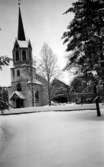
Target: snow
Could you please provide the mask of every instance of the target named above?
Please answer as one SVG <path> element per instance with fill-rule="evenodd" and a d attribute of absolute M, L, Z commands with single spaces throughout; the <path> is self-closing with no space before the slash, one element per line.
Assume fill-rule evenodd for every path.
<path fill-rule="evenodd" d="M 15 95 L 21 99 L 25 99 L 24 95 L 19 91 L 14 91 L 11 96 L 10 99 L 14 97 L 12 96 L 16 96 Z"/>
<path fill-rule="evenodd" d="M 28 80 L 28 84 L 34 83 L 35 84 L 42 85 L 42 82 L 39 81 L 35 79 L 33 79 L 33 82 L 29 81 Z"/>
<path fill-rule="evenodd" d="M 86 111 L 64 112 L 42 112 L 36 113 L 4 116 L 0 116 L 0 167 L 103 167 L 104 165 L 104 156 L 103 158 L 104 152 L 104 114 L 101 118 L 96 117 L 96 110 L 88 110 Z M 74 106 L 76 105 L 72 105 L 74 109 Z M 62 106 L 59 107 L 62 108 Z M 103 109 L 102 112 L 103 115 Z M 63 106 L 64 107 L 67 105 Z"/>
<path fill-rule="evenodd" d="M 14 109 L 6 110 L 4 112 L 5 114 L 12 113 L 23 113 L 40 112 L 55 111 L 64 111 L 62 110 L 66 111 L 81 110 L 86 110 L 90 109 L 91 110 L 95 110 L 96 106 L 95 108 L 95 104 L 85 104 L 87 105 L 79 104 L 81 105 L 77 104 L 79 105 L 72 103 L 70 104 L 64 104 L 56 105 L 58 104 L 51 106 L 47 106 L 49 105 L 37 107 L 30 107 L 18 109 Z M 100 104 L 101 107 L 104 107 L 104 105 Z"/>
<path fill-rule="evenodd" d="M 18 40 L 19 47 L 22 48 L 28 48 L 28 41 L 22 41 Z"/>

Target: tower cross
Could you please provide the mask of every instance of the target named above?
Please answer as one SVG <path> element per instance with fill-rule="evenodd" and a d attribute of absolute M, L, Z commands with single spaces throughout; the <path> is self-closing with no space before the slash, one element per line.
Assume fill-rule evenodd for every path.
<path fill-rule="evenodd" d="M 21 2 L 21 0 L 18 0 L 18 5 L 20 8 Z"/>

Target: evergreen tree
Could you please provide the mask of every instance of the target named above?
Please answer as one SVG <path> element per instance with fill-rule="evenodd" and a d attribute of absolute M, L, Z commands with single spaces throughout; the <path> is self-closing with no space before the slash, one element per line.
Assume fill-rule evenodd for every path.
<path fill-rule="evenodd" d="M 104 36 L 104 1 L 102 0 L 79 0 L 72 4 L 72 6 L 64 13 L 66 14 L 70 12 L 74 13 L 74 17 L 71 23 L 68 25 L 67 30 L 63 35 L 64 43 L 67 43 L 67 47 L 66 51 L 70 53 L 68 59 L 67 66 L 66 64 L 66 69 L 70 69 L 73 66 L 77 66 L 78 72 L 80 71 L 84 75 L 88 76 L 91 73 L 95 72 L 97 77 L 103 78 L 103 69 L 101 66 L 104 60 L 103 50 Z M 96 86 L 97 82 L 96 78 L 94 76 L 94 91 L 95 95 L 97 94 L 96 90 Z M 97 111 L 97 115 L 100 116 L 100 111 L 98 105 L 98 98 L 96 101 Z"/>
<path fill-rule="evenodd" d="M 1 56 L 0 59 L 0 69 L 2 69 L 2 66 L 7 65 L 9 65 L 9 63 L 11 59 L 6 56 Z"/>
<path fill-rule="evenodd" d="M 0 88 L 0 109 L 3 115 L 3 110 L 6 109 L 8 109 L 8 91 L 5 89 L 1 87 Z M 2 67 L 5 65 L 9 65 L 9 63 L 11 59 L 6 56 L 1 56 L 0 59 L 0 70 L 2 70 Z"/>
<path fill-rule="evenodd" d="M 0 87 L 0 109 L 2 112 L 2 114 L 4 109 L 8 109 L 8 104 L 9 106 L 8 101 L 8 92 L 6 88 Z"/>

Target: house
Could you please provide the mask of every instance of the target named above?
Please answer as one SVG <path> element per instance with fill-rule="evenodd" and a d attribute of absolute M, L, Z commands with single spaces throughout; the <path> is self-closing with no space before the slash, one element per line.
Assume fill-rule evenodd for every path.
<path fill-rule="evenodd" d="M 52 100 L 59 103 L 69 102 L 70 101 L 70 97 L 69 93 L 70 89 L 69 85 L 66 84 L 58 79 L 55 78 L 52 83 L 51 86 L 52 87 L 51 92 L 51 100 Z"/>

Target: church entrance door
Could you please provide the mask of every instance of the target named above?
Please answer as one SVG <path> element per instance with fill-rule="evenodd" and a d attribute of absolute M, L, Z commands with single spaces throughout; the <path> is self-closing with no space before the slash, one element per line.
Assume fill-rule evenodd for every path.
<path fill-rule="evenodd" d="M 16 108 L 20 108 L 24 107 L 24 100 L 19 98 L 17 99 L 16 100 Z"/>

